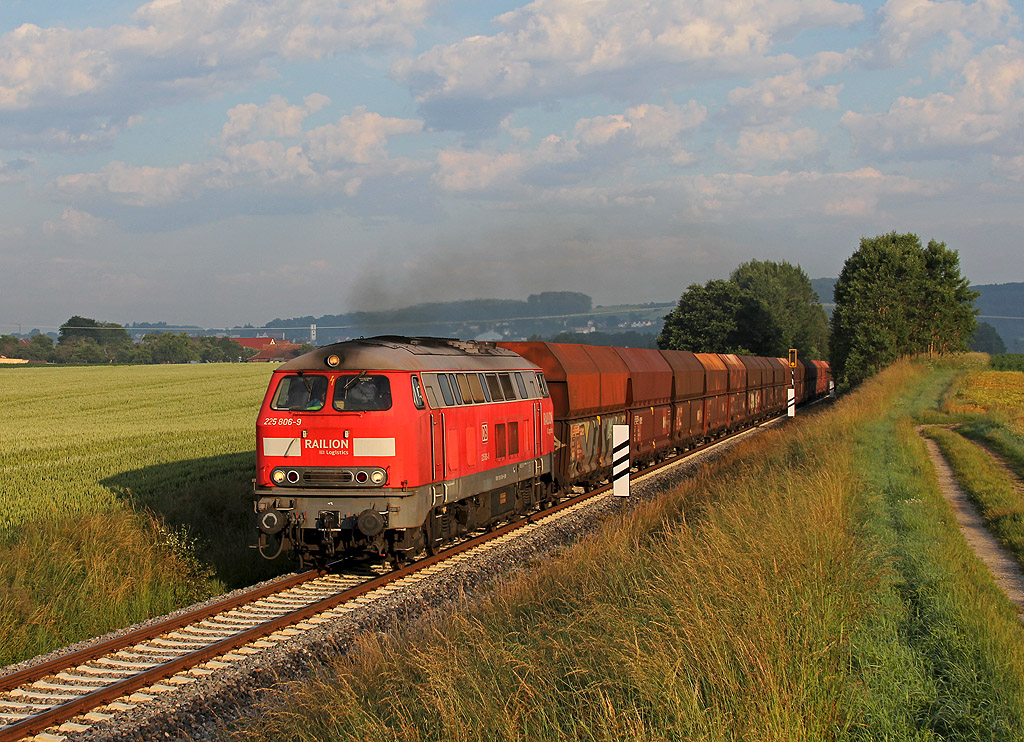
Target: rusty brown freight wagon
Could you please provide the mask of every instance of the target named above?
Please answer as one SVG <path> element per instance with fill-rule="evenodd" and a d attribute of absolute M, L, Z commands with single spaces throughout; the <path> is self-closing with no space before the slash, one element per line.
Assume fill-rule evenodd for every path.
<path fill-rule="evenodd" d="M 629 381 L 627 389 L 627 404 L 629 416 L 631 457 L 635 464 L 653 460 L 658 452 L 670 448 L 672 444 L 672 407 L 673 369 L 659 351 L 653 349 L 615 348 L 616 352 L 629 370 Z"/>
<path fill-rule="evenodd" d="M 612 468 L 612 425 L 627 424 L 626 404 L 629 374 L 627 367 L 614 349 L 609 347 L 541 342 L 509 342 L 500 344 L 538 365 L 543 371 L 550 390 L 553 406 L 556 451 L 553 469 L 556 483 L 564 487 L 570 482 L 584 485 L 595 484 L 605 478 Z"/>
<path fill-rule="evenodd" d="M 705 368 L 694 353 L 686 351 L 667 350 L 660 352 L 672 368 L 673 374 L 672 402 L 673 408 L 673 423 L 672 436 L 675 447 L 686 448 L 692 447 L 704 437 L 705 401 Z"/>

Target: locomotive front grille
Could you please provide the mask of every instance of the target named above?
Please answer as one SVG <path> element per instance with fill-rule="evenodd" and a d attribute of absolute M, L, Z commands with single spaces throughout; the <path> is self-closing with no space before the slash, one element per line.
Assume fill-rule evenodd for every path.
<path fill-rule="evenodd" d="M 348 484 L 355 481 L 355 477 L 353 471 L 341 470 L 308 469 L 302 472 L 302 482 L 309 485 L 329 485 Z"/>

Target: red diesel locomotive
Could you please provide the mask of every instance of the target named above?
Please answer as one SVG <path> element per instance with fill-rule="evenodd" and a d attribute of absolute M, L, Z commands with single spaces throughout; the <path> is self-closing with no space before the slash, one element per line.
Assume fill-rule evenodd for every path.
<path fill-rule="evenodd" d="M 610 476 L 613 424 L 629 424 L 633 462 L 657 459 L 784 412 L 791 380 L 799 403 L 827 394 L 830 380 L 828 363 L 806 360 L 791 370 L 784 359 L 534 342 L 483 343 L 431 338 L 377 337 L 323 346 L 275 369 L 257 421 L 257 474 L 255 490 L 260 553 L 270 559 L 288 547 L 304 561 L 320 562 L 347 554 L 379 554 L 396 563 L 421 550 L 433 551 L 448 539 L 520 515 L 568 493 L 572 486 L 593 487 Z"/>

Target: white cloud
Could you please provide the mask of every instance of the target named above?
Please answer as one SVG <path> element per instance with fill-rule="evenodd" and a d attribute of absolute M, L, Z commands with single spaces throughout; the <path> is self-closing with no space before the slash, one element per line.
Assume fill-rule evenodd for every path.
<path fill-rule="evenodd" d="M 326 166 L 341 162 L 366 164 L 387 158 L 387 144 L 389 139 L 399 135 L 420 133 L 424 124 L 419 120 L 385 117 L 367 110 L 361 106 L 354 109 L 351 114 L 342 115 L 336 123 L 315 128 L 306 135 L 304 148 L 311 160 Z"/>
<path fill-rule="evenodd" d="M 903 96 L 896 99 L 885 113 L 844 113 L 841 122 L 862 150 L 872 150 L 889 155 L 911 157 L 958 157 L 957 153 L 1020 151 L 1024 144 L 1024 45 L 1015 41 L 1009 44 L 988 47 L 965 62 L 957 83 L 951 92 L 938 92 L 919 98 Z"/>
<path fill-rule="evenodd" d="M 728 221 L 741 215 L 745 219 L 789 220 L 798 219 L 813 221 L 825 216 L 844 217 L 880 217 L 898 198 L 927 199 L 947 191 L 951 185 L 947 182 L 917 179 L 899 175 L 887 175 L 873 168 L 863 168 L 855 171 L 836 173 L 823 173 L 814 171 L 786 172 L 765 176 L 726 174 L 694 177 L 688 187 L 695 220 Z"/>
<path fill-rule="evenodd" d="M 733 89 L 728 95 L 728 103 L 742 115 L 743 119 L 749 123 L 764 123 L 783 120 L 805 109 L 834 110 L 839 108 L 839 96 L 843 85 L 811 85 L 814 80 L 841 72 L 849 65 L 851 55 L 829 52 L 823 52 L 801 62 L 800 66 L 786 73 L 755 81 L 752 86 Z"/>
<path fill-rule="evenodd" d="M 206 187 L 230 188 L 238 175 L 252 177 L 266 184 L 293 181 L 299 178 L 316 176 L 309 161 L 299 146 L 288 146 L 276 141 L 261 140 L 238 145 L 234 144 L 226 146 L 222 159 L 227 162 L 222 183 L 207 182 Z"/>
<path fill-rule="evenodd" d="M 532 171 L 545 169 L 580 160 L 580 155 L 575 140 L 568 140 L 552 134 L 540 142 L 537 147 L 517 152 L 503 152 L 443 150 L 437 156 L 437 170 L 432 181 L 444 191 L 451 193 L 479 193 L 501 189 L 523 190 L 523 181 Z"/>
<path fill-rule="evenodd" d="M 85 211 L 78 210 L 67 206 L 63 211 L 59 220 L 44 222 L 42 226 L 43 233 L 49 238 L 67 238 L 77 242 L 84 242 L 114 228 L 112 222 L 95 216 Z"/>
<path fill-rule="evenodd" d="M 995 39 L 1006 39 L 1013 30 L 1020 25 L 1009 0 L 977 0 L 967 3 L 956 0 L 888 0 L 880 12 L 882 19 L 880 37 L 875 49 L 881 60 L 896 62 L 904 60 L 934 39 L 949 40 L 953 48 L 963 48 L 965 33 L 974 38 Z"/>
<path fill-rule="evenodd" d="M 577 120 L 570 138 L 550 134 L 535 147 L 522 146 L 511 151 L 445 149 L 439 153 L 434 181 L 444 192 L 465 194 L 515 190 L 521 192 L 537 187 L 536 180 L 550 185 L 569 179 L 576 180 L 589 177 L 585 173 L 602 172 L 621 162 L 658 155 L 680 165 L 688 164 L 693 157 L 683 149 L 680 139 L 684 134 L 700 127 L 707 115 L 706 109 L 692 100 L 684 106 L 644 104 L 628 108 L 623 113 Z M 567 174 L 560 173 L 564 166 Z"/>
<path fill-rule="evenodd" d="M 616 138 L 627 141 L 638 150 L 675 149 L 678 145 L 678 139 L 681 133 L 697 129 L 707 118 L 707 109 L 695 101 L 691 101 L 685 106 L 644 104 L 627 109 L 625 113 L 579 120 L 574 127 L 574 135 L 583 147 L 605 146 Z"/>
<path fill-rule="evenodd" d="M 186 163 L 177 167 L 164 168 L 147 166 L 135 167 L 120 161 L 113 161 L 96 173 L 73 174 L 59 177 L 56 182 L 58 189 L 66 193 L 89 197 L 108 198 L 118 203 L 140 207 L 162 206 L 195 197 L 198 182 L 210 172 L 210 168 Z"/>
<path fill-rule="evenodd" d="M 446 192 L 479 192 L 493 187 L 497 184 L 511 185 L 525 170 L 524 157 L 519 153 L 505 153 L 495 154 L 484 152 L 469 152 L 450 150 L 442 150 L 437 157 L 438 171 L 433 180 Z"/>
<path fill-rule="evenodd" d="M 132 24 L 86 29 L 44 28 L 28 23 L 0 37 L 0 110 L 19 115 L 8 120 L 9 136 L 24 136 L 23 142 L 67 147 L 92 145 L 90 138 L 102 137 L 103 130 L 116 133 L 127 118 L 153 106 L 213 95 L 238 82 L 263 78 L 273 74 L 268 65 L 277 60 L 315 59 L 371 47 L 412 47 L 412 30 L 422 24 L 434 0 L 363 0 L 341 3 L 325 0 L 272 0 L 256 3 L 245 0 L 155 0 L 138 8 Z M 47 140 L 32 139 L 48 115 L 61 121 Z"/>
<path fill-rule="evenodd" d="M 1018 182 L 1024 180 L 1024 154 L 1011 157 L 1004 157 L 996 156 L 992 158 L 992 170 L 993 174 L 1006 179 Z"/>
<path fill-rule="evenodd" d="M 290 105 L 286 99 L 274 94 L 266 104 L 259 105 L 251 103 L 235 106 L 227 112 L 228 122 L 224 124 L 221 136 L 224 141 L 247 139 L 251 134 L 257 137 L 294 138 L 302 134 L 302 124 L 308 116 L 319 111 L 330 103 L 330 98 L 321 94 L 311 94 L 304 99 L 304 106 Z"/>
<path fill-rule="evenodd" d="M 624 4 L 610 0 L 536 0 L 526 6 L 497 17 L 494 22 L 502 29 L 494 36 L 474 36 L 447 46 L 438 46 L 414 59 L 398 61 L 392 68 L 394 76 L 410 85 L 427 113 L 452 128 L 472 128 L 474 123 L 493 125 L 505 115 L 500 110 L 562 96 L 576 96 L 596 91 L 619 96 L 636 95 L 641 88 L 678 83 L 684 70 L 694 81 L 716 75 L 763 70 L 774 63 L 766 59 L 776 38 L 808 28 L 846 26 L 863 18 L 863 10 L 856 5 L 828 0 L 739 0 L 729 3 L 696 4 L 688 0 L 669 0 L 657 3 Z M 468 100 L 492 101 L 491 107 L 480 105 L 472 112 Z M 492 122 L 482 121 L 499 113 Z"/>
<path fill-rule="evenodd" d="M 140 208 L 163 207 L 196 199 L 205 192 L 226 190 L 245 185 L 292 185 L 300 188 L 331 191 L 337 183 L 345 195 L 354 196 L 366 180 L 408 171 L 414 164 L 389 159 L 387 144 L 395 136 L 420 132 L 422 121 L 386 117 L 359 107 L 340 117 L 336 123 L 303 132 L 300 126 L 306 115 L 326 104 L 326 96 L 312 95 L 306 97 L 304 106 L 294 106 L 276 95 L 266 104 L 237 106 L 228 112 L 229 119 L 223 130 L 226 141 L 219 155 L 197 164 L 187 163 L 174 167 L 132 166 L 120 161 L 110 163 L 97 172 L 66 175 L 56 180 L 57 191 L 75 198 L 105 201 Z M 249 134 L 259 133 L 300 141 L 294 145 L 270 138 L 245 141 Z"/>
<path fill-rule="evenodd" d="M 819 131 L 806 127 L 789 131 L 772 128 L 747 129 L 740 133 L 736 146 L 731 150 L 731 154 L 742 168 L 750 169 L 765 161 L 773 164 L 786 163 L 795 164 L 810 159 L 817 159 L 823 157 L 823 144 Z"/>

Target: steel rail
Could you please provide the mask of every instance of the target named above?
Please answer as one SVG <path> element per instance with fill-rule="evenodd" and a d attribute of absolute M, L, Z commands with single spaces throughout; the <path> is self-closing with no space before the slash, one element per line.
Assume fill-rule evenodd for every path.
<path fill-rule="evenodd" d="M 0 677 L 0 692 L 5 692 L 91 660 L 147 640 L 270 595 L 297 586 L 320 575 L 316 569 L 279 579 L 255 589 L 176 616 L 58 657 L 4 676 Z"/>

